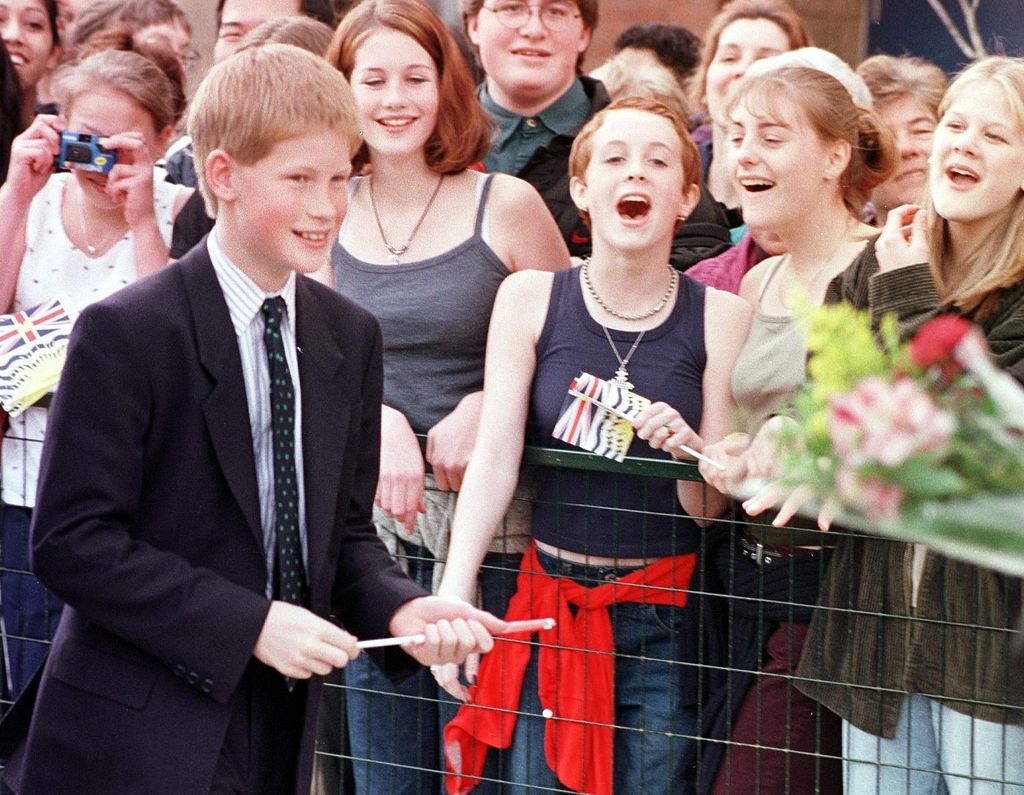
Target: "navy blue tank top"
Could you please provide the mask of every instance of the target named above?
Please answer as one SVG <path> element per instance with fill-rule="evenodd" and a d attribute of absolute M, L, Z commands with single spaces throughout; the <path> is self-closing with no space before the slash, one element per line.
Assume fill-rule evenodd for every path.
<path fill-rule="evenodd" d="M 700 537 L 699 527 L 683 512 L 677 498 L 675 482 L 669 479 L 551 468 L 538 477 L 533 520 L 533 535 L 539 540 L 570 551 L 607 557 L 657 557 L 696 551 Z M 570 383 L 581 370 L 609 380 L 619 366 L 600 325 L 589 314 L 582 295 L 579 268 L 556 272 L 547 317 L 536 347 L 537 365 L 531 396 L 529 435 L 530 444 L 576 450 L 551 436 Z M 704 331 L 705 286 L 681 275 L 675 306 L 664 323 L 646 332 L 628 365 L 629 377 L 637 394 L 675 407 L 695 430 L 699 429 L 703 406 L 702 388 L 706 359 Z M 608 329 L 621 357 L 625 356 L 639 332 Z M 666 452 L 654 450 L 644 441 L 635 436 L 627 454 L 653 458 L 670 458 Z"/>

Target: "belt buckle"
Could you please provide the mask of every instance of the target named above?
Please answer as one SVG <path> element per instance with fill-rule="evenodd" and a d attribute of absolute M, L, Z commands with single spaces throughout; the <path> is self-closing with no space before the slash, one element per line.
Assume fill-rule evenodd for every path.
<path fill-rule="evenodd" d="M 765 554 L 765 545 L 759 541 L 756 544 L 755 558 L 758 566 L 765 565 L 771 565 L 773 558 L 772 554 Z"/>

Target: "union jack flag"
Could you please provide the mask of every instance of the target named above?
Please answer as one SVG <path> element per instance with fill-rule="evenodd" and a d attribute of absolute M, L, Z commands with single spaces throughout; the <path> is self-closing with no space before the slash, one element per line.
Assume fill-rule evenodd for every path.
<path fill-rule="evenodd" d="M 74 318 L 67 305 L 58 297 L 28 309 L 0 316 L 0 404 L 14 417 L 37 400 L 56 384 L 66 355 L 67 346 Z"/>

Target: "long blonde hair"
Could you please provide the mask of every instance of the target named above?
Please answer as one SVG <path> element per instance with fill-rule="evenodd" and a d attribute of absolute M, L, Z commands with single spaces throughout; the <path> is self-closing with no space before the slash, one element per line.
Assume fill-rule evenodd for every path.
<path fill-rule="evenodd" d="M 997 308 L 1003 290 L 1019 284 L 1024 277 L 1024 190 L 1020 190 L 1005 210 L 1005 223 L 997 225 L 974 251 L 958 262 L 953 263 L 949 222 L 937 213 L 930 199 L 925 200 L 930 223 L 930 260 L 933 276 L 944 304 L 982 320 Z M 958 98 L 980 82 L 991 82 L 1002 88 L 1011 110 L 1012 120 L 1018 130 L 1024 133 L 1024 59 L 999 56 L 994 56 L 976 62 L 968 67 L 954 80 L 939 107 L 940 120 Z"/>

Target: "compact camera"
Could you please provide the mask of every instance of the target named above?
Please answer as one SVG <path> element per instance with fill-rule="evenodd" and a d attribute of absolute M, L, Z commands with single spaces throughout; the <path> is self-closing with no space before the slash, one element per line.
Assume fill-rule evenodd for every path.
<path fill-rule="evenodd" d="M 117 162 L 117 152 L 100 146 L 98 142 L 99 137 L 93 134 L 67 131 L 63 131 L 61 135 L 59 156 L 57 156 L 55 165 L 58 170 L 75 169 L 103 173 L 108 173 Z"/>

